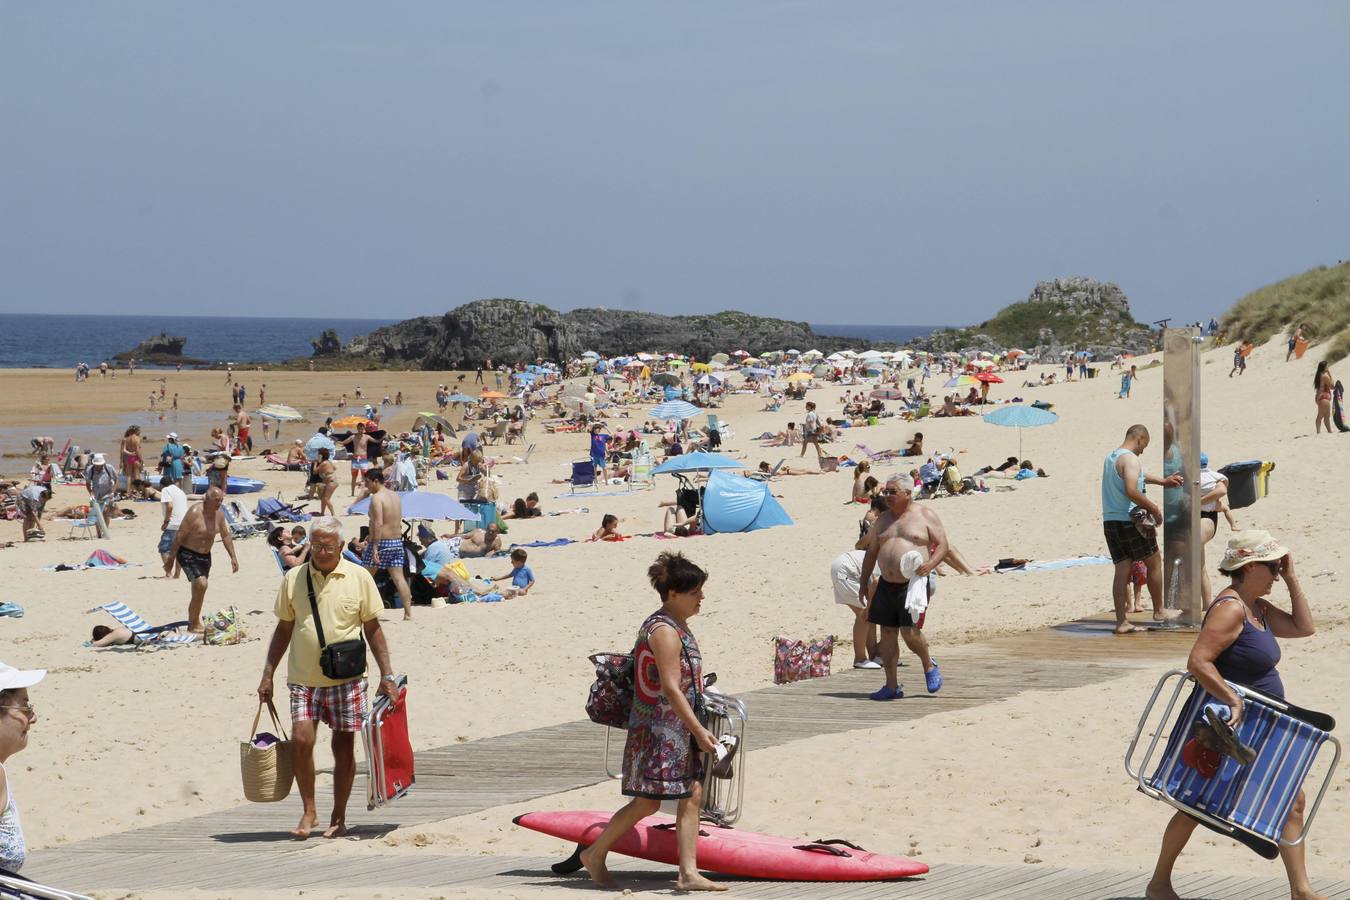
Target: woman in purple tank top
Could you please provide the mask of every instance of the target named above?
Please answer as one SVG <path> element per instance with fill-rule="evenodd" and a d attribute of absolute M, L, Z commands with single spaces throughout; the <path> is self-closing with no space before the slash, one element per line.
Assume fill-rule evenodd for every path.
<path fill-rule="evenodd" d="M 1283 700 L 1285 691 L 1276 667 L 1281 656 L 1276 638 L 1301 638 L 1313 635 L 1315 628 L 1307 600 L 1297 577 L 1291 553 L 1266 531 L 1253 530 L 1234 534 L 1218 569 L 1233 580 L 1214 598 L 1188 660 L 1188 671 L 1208 694 L 1230 706 L 1229 725 L 1236 728 L 1244 713 L 1243 701 L 1227 682 L 1238 683 Z M 1178 900 L 1171 884 L 1172 868 L 1199 821 L 1178 811 L 1165 829 L 1160 855 L 1145 895 L 1150 900 Z M 1293 900 L 1315 900 L 1322 897 L 1309 882 L 1305 862 L 1306 841 L 1296 846 L 1279 845 L 1280 854 L 1285 866 Z M 1284 839 L 1295 840 L 1303 828 L 1304 794 L 1300 791 L 1283 829 Z M 1281 577 L 1289 592 L 1291 611 L 1280 609 L 1265 598 Z"/>

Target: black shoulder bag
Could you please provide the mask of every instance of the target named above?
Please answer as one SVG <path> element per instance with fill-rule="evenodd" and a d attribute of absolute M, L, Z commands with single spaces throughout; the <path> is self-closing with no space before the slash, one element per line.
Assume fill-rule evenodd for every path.
<path fill-rule="evenodd" d="M 366 670 L 366 645 L 363 638 L 338 642 L 333 644 L 326 644 L 309 568 L 306 564 L 305 573 L 309 598 L 320 648 L 320 668 L 325 676 L 335 681 L 348 681 L 362 676 Z"/>

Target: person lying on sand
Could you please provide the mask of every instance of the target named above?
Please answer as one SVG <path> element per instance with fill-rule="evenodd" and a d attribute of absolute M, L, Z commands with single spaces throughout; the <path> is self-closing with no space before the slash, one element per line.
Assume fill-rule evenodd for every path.
<path fill-rule="evenodd" d="M 619 531 L 618 526 L 620 521 L 618 517 L 612 514 L 604 514 L 600 528 L 596 530 L 588 540 L 589 542 L 604 541 L 616 542 L 627 539 Z"/>
<path fill-rule="evenodd" d="M 458 547 L 460 557 L 469 558 L 477 558 L 489 556 L 501 551 L 502 545 L 499 527 L 495 523 L 488 525 L 486 529 L 478 528 L 463 535 Z"/>

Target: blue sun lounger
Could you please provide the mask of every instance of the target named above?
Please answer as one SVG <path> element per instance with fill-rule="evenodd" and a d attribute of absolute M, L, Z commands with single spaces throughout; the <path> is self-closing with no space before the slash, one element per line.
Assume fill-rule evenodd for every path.
<path fill-rule="evenodd" d="M 1244 699 L 1244 715 L 1235 732 L 1238 739 L 1258 752 L 1255 760 L 1246 766 L 1225 755 L 1214 775 L 1207 777 L 1184 761 L 1181 753 L 1211 697 L 1183 670 L 1171 670 L 1159 679 L 1126 753 L 1126 771 L 1145 795 L 1166 802 L 1213 830 L 1241 842 L 1265 858 L 1277 858 L 1280 845 L 1296 846 L 1305 840 L 1340 758 L 1341 744 L 1330 732 L 1336 723 L 1329 715 L 1301 708 L 1240 685 L 1230 684 Z M 1282 832 L 1290 810 L 1321 749 L 1329 743 L 1334 751 L 1330 765 L 1307 808 L 1302 833 L 1292 841 L 1283 840 Z M 1136 769 L 1132 760 L 1167 682 L 1175 678 L 1176 683 Z M 1172 714 L 1188 684 L 1193 688 L 1175 720 Z M 1157 751 L 1166 732 L 1166 740 L 1160 756 Z"/>

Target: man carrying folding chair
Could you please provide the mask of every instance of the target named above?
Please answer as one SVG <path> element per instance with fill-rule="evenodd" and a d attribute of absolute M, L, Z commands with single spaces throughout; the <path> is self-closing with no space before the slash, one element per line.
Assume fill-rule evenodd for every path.
<path fill-rule="evenodd" d="M 377 692 L 397 700 L 397 684 L 379 619 L 384 607 L 372 575 L 360 565 L 344 559 L 340 520 L 321 516 L 310 527 L 310 562 L 292 569 L 284 576 L 275 607 L 278 622 L 271 639 L 257 695 L 264 704 L 272 699 L 274 672 L 283 654 L 289 654 L 287 680 L 292 718 L 293 766 L 303 805 L 302 817 L 291 835 L 305 840 L 318 823 L 313 752 L 318 722 L 326 723 L 332 730 L 331 746 L 334 759 L 334 806 L 325 838 L 339 838 L 346 833 L 345 812 L 356 772 L 355 739 L 367 716 L 366 648 L 368 643 L 382 675 Z"/>
<path fill-rule="evenodd" d="M 1234 732 L 1244 717 L 1244 701 L 1229 683 L 1241 684 L 1276 700 L 1284 700 L 1284 687 L 1276 667 L 1281 655 L 1276 638 L 1301 638 L 1313 635 L 1315 628 L 1309 605 L 1297 576 L 1291 553 L 1266 531 L 1253 531 L 1235 533 L 1218 568 L 1232 578 L 1231 584 L 1214 598 L 1188 659 L 1187 670 L 1215 702 L 1205 703 L 1195 737 L 1181 753 L 1189 767 L 1213 777 L 1225 755 L 1247 766 L 1257 760 L 1257 750 L 1241 743 Z M 1152 900 L 1175 900 L 1178 896 L 1170 885 L 1173 866 L 1199 821 L 1184 812 L 1176 812 L 1165 829 L 1160 854 L 1145 895 Z M 1281 843 L 1278 850 L 1285 866 L 1293 899 L 1306 900 L 1323 897 L 1309 883 L 1305 861 L 1305 843 Z M 1282 839 L 1297 842 L 1303 830 L 1305 795 L 1300 789 L 1284 823 Z M 1290 612 L 1277 607 L 1266 598 L 1277 580 L 1284 579 L 1290 598 Z"/>

